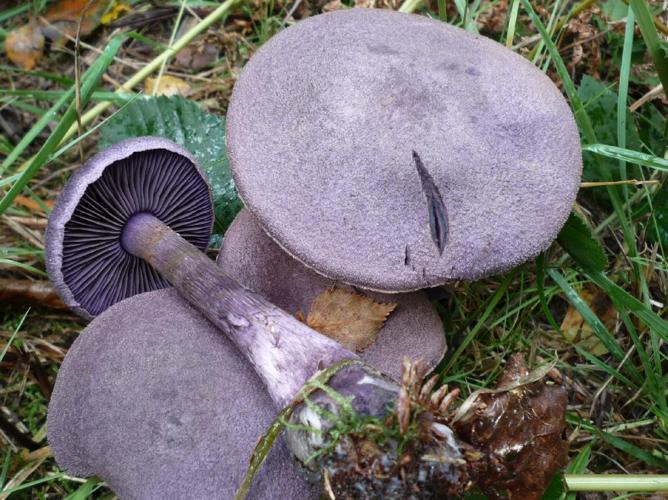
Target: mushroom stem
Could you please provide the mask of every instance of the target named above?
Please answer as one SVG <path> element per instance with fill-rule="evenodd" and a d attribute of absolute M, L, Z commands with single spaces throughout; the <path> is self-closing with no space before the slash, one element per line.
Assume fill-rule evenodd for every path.
<path fill-rule="evenodd" d="M 122 234 L 122 245 L 130 253 L 146 261 L 177 289 L 181 295 L 230 338 L 250 361 L 265 384 L 273 400 L 279 408 L 286 406 L 314 373 L 345 359 L 357 359 L 356 355 L 344 348 L 338 343 L 320 334 L 257 294 L 243 287 L 229 276 L 203 253 L 150 213 L 138 213 L 128 220 Z"/>
<path fill-rule="evenodd" d="M 122 229 L 120 241 L 125 251 L 149 264 L 215 326 L 227 335 L 251 363 L 279 408 L 293 407 L 286 425 L 286 441 L 293 454 L 308 471 L 313 480 L 322 480 L 340 496 L 366 491 L 366 497 L 406 498 L 416 491 L 447 493 L 461 492 L 467 476 L 454 435 L 448 427 L 424 418 L 424 430 L 409 432 L 408 418 L 398 437 L 390 422 L 396 422 L 394 411 L 402 400 L 400 388 L 395 381 L 361 360 L 338 343 L 320 334 L 259 295 L 244 288 L 204 254 L 157 217 L 147 212 L 131 215 Z M 325 382 L 313 377 L 327 368 L 332 368 Z M 408 416 L 411 406 L 404 394 L 402 415 Z M 416 458 L 404 463 L 406 450 L 412 451 Z M 309 390 L 308 397 L 299 392 L 304 386 Z M 415 462 L 410 472 L 405 467 L 408 462 Z"/>

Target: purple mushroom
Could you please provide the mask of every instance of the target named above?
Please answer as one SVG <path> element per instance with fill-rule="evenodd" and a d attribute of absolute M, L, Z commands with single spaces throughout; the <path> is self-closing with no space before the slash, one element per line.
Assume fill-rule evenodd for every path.
<path fill-rule="evenodd" d="M 257 440 L 275 418 L 276 410 L 258 377 L 234 345 L 173 290 L 159 290 L 129 298 L 111 307 L 93 320 L 72 345 L 59 372 L 50 404 L 47 423 L 49 443 L 60 466 L 70 473 L 82 476 L 99 475 L 121 498 L 134 499 L 190 498 L 195 499 L 232 498 L 240 484 Z M 278 442 L 255 479 L 249 497 L 257 499 L 290 498 L 316 499 L 319 490 L 300 478 L 284 443 Z"/>
<path fill-rule="evenodd" d="M 395 292 L 419 289 L 461 279 L 470 280 L 509 269 L 537 255 L 551 244 L 570 213 L 581 178 L 581 153 L 578 131 L 571 110 L 556 85 L 529 61 L 493 41 L 427 17 L 373 9 L 349 9 L 312 17 L 276 34 L 253 55 L 235 84 L 227 115 L 226 143 L 238 195 L 272 238 L 291 255 L 322 275 L 366 289 Z"/>

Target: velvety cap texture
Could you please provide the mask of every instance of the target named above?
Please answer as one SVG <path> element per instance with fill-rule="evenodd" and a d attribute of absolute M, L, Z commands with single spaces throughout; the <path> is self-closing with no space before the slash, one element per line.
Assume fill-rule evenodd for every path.
<path fill-rule="evenodd" d="M 555 85 L 531 63 L 496 42 L 427 17 L 373 9 L 351 9 L 308 18 L 272 37 L 248 62 L 235 85 L 227 117 L 227 147 L 235 182 L 243 201 L 273 239 L 297 259 L 326 276 L 362 287 L 383 291 L 408 291 L 460 279 L 475 279 L 512 268 L 546 249 L 557 235 L 573 205 L 581 174 L 581 155 L 578 131 L 571 110 Z"/>
<path fill-rule="evenodd" d="M 307 315 L 315 298 L 330 287 L 336 285 L 347 289 L 351 288 L 317 274 L 286 254 L 264 232 L 259 224 L 247 210 L 242 210 L 227 230 L 217 261 L 229 275 L 248 288 L 258 293 L 291 314 L 301 312 Z M 397 379 L 400 375 L 401 363 L 404 355 L 414 360 L 422 357 L 432 368 L 441 360 L 446 350 L 446 345 L 442 322 L 424 292 L 414 292 L 389 295 L 375 292 L 362 292 L 380 302 L 394 302 L 398 305 L 388 318 L 373 344 L 360 355 L 365 360 L 381 371 Z"/>
<path fill-rule="evenodd" d="M 79 314 L 89 318 L 98 314 L 114 303 L 136 294 L 169 286 L 146 262 L 125 251 L 121 243 L 121 235 L 127 221 L 135 214 L 145 212 L 153 214 L 195 246 L 203 250 L 207 247 L 213 223 L 213 207 L 208 185 L 190 153 L 168 140 L 157 137 L 141 137 L 120 142 L 94 156 L 72 176 L 59 198 L 50 216 L 46 234 L 46 262 L 49 275 L 65 303 Z"/>
<path fill-rule="evenodd" d="M 184 498 L 193 499 L 232 498 L 242 479 L 257 441 L 274 419 L 277 411 L 251 366 L 239 353 L 229 340 L 172 290 L 161 290 L 135 296 L 118 303 L 99 316 L 85 329 L 69 350 L 57 379 L 48 412 L 48 440 L 59 465 L 69 473 L 80 476 L 99 475 L 122 499 L 151 499 Z M 316 499 L 318 490 L 302 480 L 283 442 L 279 439 L 256 478 L 249 497 L 256 499 Z"/>

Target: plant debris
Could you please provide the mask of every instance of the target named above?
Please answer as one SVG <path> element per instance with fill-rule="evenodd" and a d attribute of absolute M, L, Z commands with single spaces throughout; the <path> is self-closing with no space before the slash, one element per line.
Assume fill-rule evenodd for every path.
<path fill-rule="evenodd" d="M 44 15 L 42 31 L 46 37 L 58 44 L 64 43 L 67 39 L 76 37 L 79 22 L 81 22 L 79 36 L 86 36 L 92 33 L 101 23 L 104 16 L 109 12 L 113 12 L 111 0 L 59 0 L 49 6 Z M 105 20 L 109 22 L 113 20 L 113 16 L 106 16 Z"/>
<path fill-rule="evenodd" d="M 608 353 L 607 349 L 600 340 L 596 337 L 590 324 L 586 322 L 580 313 L 572 304 L 568 309 L 564 318 L 561 324 L 561 329 L 566 339 L 570 342 L 576 344 L 595 355 L 600 356 L 604 355 Z M 585 289 L 580 294 L 581 298 L 601 320 L 608 330 L 613 331 L 617 320 L 617 313 L 610 300 L 602 291 L 592 291 Z"/>
<path fill-rule="evenodd" d="M 334 287 L 323 292 L 314 299 L 305 322 L 309 326 L 319 332 L 337 341 L 353 352 L 362 352 L 374 343 L 375 339 L 388 317 L 396 307 L 397 303 L 380 303 L 367 296 Z"/>
<path fill-rule="evenodd" d="M 482 390 L 475 393 L 462 405 L 453 423 L 453 427 L 459 437 L 481 452 L 480 460 L 470 462 L 471 475 L 479 488 L 491 498 L 513 498 L 528 500 L 540 498 L 557 470 L 566 464 L 568 447 L 563 437 L 567 400 L 566 390 L 558 384 L 559 378 L 554 369 L 544 369 L 529 373 L 522 354 L 516 354 L 510 358 L 503 374 L 494 390 Z"/>
<path fill-rule="evenodd" d="M 167 97 L 177 95 L 184 97 L 188 96 L 192 91 L 192 89 L 188 83 L 180 78 L 168 75 L 161 75 L 161 78 L 146 78 L 144 86 L 144 92 L 146 95 L 167 96 Z"/>
<path fill-rule="evenodd" d="M 36 23 L 32 22 L 15 29 L 8 33 L 5 41 L 5 51 L 10 61 L 25 70 L 32 70 L 36 65 L 38 60 L 42 57 L 44 50 L 44 37 L 41 32 Z"/>

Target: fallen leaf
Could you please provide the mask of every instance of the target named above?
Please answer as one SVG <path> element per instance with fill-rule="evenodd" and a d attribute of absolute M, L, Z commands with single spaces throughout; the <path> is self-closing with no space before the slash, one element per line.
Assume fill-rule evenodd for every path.
<path fill-rule="evenodd" d="M 488 497 L 494 499 L 505 498 L 527 500 L 536 500 L 540 498 L 558 469 L 566 465 L 568 445 L 563 436 L 567 404 L 567 391 L 556 381 L 549 378 L 555 368 L 547 367 L 529 373 L 522 354 L 511 357 L 495 389 L 478 391 L 470 396 L 461 406 L 453 423 L 457 436 L 481 452 L 480 456 L 470 462 L 470 471 L 475 482 Z"/>
<path fill-rule="evenodd" d="M 312 304 L 306 319 L 306 323 L 315 330 L 337 341 L 352 352 L 362 352 L 372 344 L 390 313 L 396 308 L 397 303 L 379 303 L 367 296 L 355 293 L 339 288 L 330 288 L 316 297 Z"/>
<path fill-rule="evenodd" d="M 101 17 L 100 22 L 101 24 L 106 25 L 112 23 L 120 17 L 131 12 L 132 11 L 131 6 L 121 1 L 115 1 L 105 14 Z"/>
<path fill-rule="evenodd" d="M 16 196 L 15 203 L 22 206 L 28 210 L 32 213 L 37 214 L 44 214 L 44 210 L 40 204 L 32 198 L 24 196 Z M 53 200 L 49 200 L 44 202 L 47 207 L 52 208 L 54 204 Z"/>
<path fill-rule="evenodd" d="M 13 30 L 8 33 L 5 40 L 5 51 L 10 61 L 25 70 L 31 70 L 35 67 L 37 62 L 43 56 L 44 42 L 44 37 L 38 26 L 33 21 L 23 26 Z"/>
<path fill-rule="evenodd" d="M 144 93 L 147 95 L 154 95 L 154 91 L 156 96 L 170 96 L 179 95 L 185 98 L 192 90 L 189 84 L 180 78 L 167 75 L 163 75 L 158 82 L 156 78 L 146 78 L 144 86 Z M 155 89 L 157 83 L 157 91 Z"/>
<path fill-rule="evenodd" d="M 566 339 L 571 343 L 576 344 L 592 354 L 599 356 L 606 354 L 608 351 L 598 338 L 594 335 L 592 327 L 587 323 L 577 309 L 571 305 L 569 307 L 561 325 L 561 329 Z M 599 291 L 593 292 L 586 289 L 579 294 L 582 299 L 602 321 L 608 330 L 614 330 L 617 318 L 617 313 L 607 295 Z"/>
<path fill-rule="evenodd" d="M 81 19 L 80 36 L 86 36 L 91 33 L 100 25 L 102 17 L 110 8 L 112 0 L 59 0 L 49 6 L 43 17 L 42 31 L 45 36 L 56 43 L 64 43 L 68 37 L 76 38 L 78 21 Z"/>

